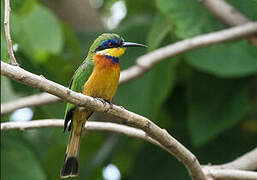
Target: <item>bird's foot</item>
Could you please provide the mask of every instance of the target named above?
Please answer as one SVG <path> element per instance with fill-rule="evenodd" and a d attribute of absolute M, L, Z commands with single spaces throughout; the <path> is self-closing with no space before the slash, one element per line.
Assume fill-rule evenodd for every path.
<path fill-rule="evenodd" d="M 101 101 L 105 106 L 107 102 L 110 106 L 110 108 L 113 108 L 113 103 L 107 100 L 100 98 L 95 98 L 100 101 Z"/>

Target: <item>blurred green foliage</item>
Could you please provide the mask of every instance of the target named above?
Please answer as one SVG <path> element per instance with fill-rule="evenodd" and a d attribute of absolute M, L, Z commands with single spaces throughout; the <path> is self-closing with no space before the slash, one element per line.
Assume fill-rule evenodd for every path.
<path fill-rule="evenodd" d="M 230 161 L 256 146 L 257 130 L 257 74 L 257 53 L 256 48 L 242 40 L 198 49 L 163 61 L 141 77 L 120 86 L 115 98 L 115 103 L 121 105 L 127 109 L 145 116 L 149 118 L 176 138 L 197 156 L 202 164 L 212 163 L 219 164 Z M 49 79 L 66 86 L 76 69 L 85 57 L 89 46 L 96 37 L 107 30 L 90 28 L 86 29 L 72 29 L 70 24 L 56 15 L 56 9 L 50 9 L 48 1 L 26 0 L 11 1 L 12 12 L 11 17 L 11 30 L 13 43 L 18 45 L 16 57 L 23 68 L 33 73 L 40 74 Z M 156 0 L 148 1 L 126 0 L 127 15 L 118 26 L 112 31 L 121 34 L 126 40 L 147 44 L 149 49 L 137 48 L 128 49 L 126 53 L 121 59 L 121 68 L 125 69 L 134 64 L 137 57 L 158 48 L 183 39 L 225 28 L 222 24 L 196 1 L 186 0 Z M 115 134 L 99 132 L 85 134 L 81 145 L 80 162 L 80 176 L 73 179 L 85 179 L 96 180 L 103 179 L 102 173 L 103 167 L 110 163 L 114 164 L 120 169 L 122 179 L 182 179 L 189 179 L 188 174 L 182 164 L 169 154 L 161 149 L 149 143 Z M 41 180 L 52 179 L 59 179 L 59 172 L 63 161 L 68 135 L 57 128 L 36 129 L 38 130 L 2 132 L 1 161 L 1 179 L 13 180 L 18 179 L 37 179 Z M 19 84 L 1 76 L 1 103 L 36 93 L 35 89 Z M 65 103 L 61 102 L 33 108 L 34 114 L 33 119 L 63 118 Z M 257 2 L 252 0 L 248 1 L 240 0 L 234 1 L 227 1 L 237 8 L 252 20 L 257 20 Z M 9 62 L 4 33 L 1 30 L 1 60 Z M 100 16 L 106 15 L 109 10 L 116 1 L 103 2 L 103 7 L 96 10 Z M 3 25 L 4 1 L 1 0 L 1 25 Z M 9 121 L 10 115 L 2 116 L 2 121 Z"/>

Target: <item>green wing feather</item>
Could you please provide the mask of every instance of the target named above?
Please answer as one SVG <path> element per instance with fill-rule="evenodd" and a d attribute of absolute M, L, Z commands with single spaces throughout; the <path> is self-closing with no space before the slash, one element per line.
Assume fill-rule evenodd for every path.
<path fill-rule="evenodd" d="M 89 56 L 76 71 L 70 83 L 69 88 L 74 91 L 82 93 L 84 85 L 89 78 L 93 71 L 94 67 L 94 65 L 92 60 Z M 68 123 L 72 118 L 73 112 L 76 107 L 74 104 L 68 103 L 67 102 L 64 119 L 65 119 L 64 128 L 64 130 L 66 130 Z M 70 125 L 69 128 L 68 130 L 70 130 Z"/>

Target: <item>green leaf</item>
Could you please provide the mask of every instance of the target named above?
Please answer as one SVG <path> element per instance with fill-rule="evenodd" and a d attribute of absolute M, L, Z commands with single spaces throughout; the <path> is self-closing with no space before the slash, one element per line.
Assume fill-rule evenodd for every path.
<path fill-rule="evenodd" d="M 122 143 L 120 143 L 118 149 L 116 146 L 115 152 L 116 150 L 116 154 L 113 156 L 109 158 L 111 163 L 115 164 L 119 169 L 121 173 L 122 177 L 122 179 L 126 179 L 123 177 L 126 177 L 130 173 L 136 159 L 136 156 L 139 150 L 143 148 L 142 147 L 144 143 L 144 141 L 129 137 L 124 137 L 120 140 L 122 140 Z M 129 157 L 128 155 L 129 153 Z"/>
<path fill-rule="evenodd" d="M 20 16 L 25 16 L 30 14 L 37 2 L 36 0 L 24 0 L 26 1 L 21 1 L 19 5 L 18 3 L 14 9 L 17 15 Z"/>
<path fill-rule="evenodd" d="M 130 171 L 130 175 L 128 179 L 138 180 L 141 179 L 158 179 L 162 180 L 167 179 L 171 179 L 188 180 L 190 179 L 185 167 L 178 161 L 167 152 L 154 145 L 147 142 L 144 142 L 143 146 L 139 152 L 134 155 L 135 160 L 133 162 L 132 170 Z M 186 110 L 186 106 L 184 93 L 182 94 L 183 90 L 179 89 L 174 89 L 172 96 L 162 107 L 162 112 L 157 115 L 159 125 L 159 122 L 163 122 L 161 127 L 164 128 L 184 145 L 190 149 L 188 142 L 187 132 L 185 126 Z M 170 178 L 170 173 L 172 173 L 172 178 Z M 169 124 L 166 122 L 169 121 Z M 166 124 L 166 126 L 162 125 Z"/>
<path fill-rule="evenodd" d="M 157 0 L 157 6 L 163 14 L 165 14 L 171 24 L 175 25 L 175 31 L 176 35 L 182 38 L 187 38 L 204 33 L 205 33 L 220 29 L 224 26 L 204 9 L 197 1 L 185 0 L 171 0 L 173 1 L 165 0 Z"/>
<path fill-rule="evenodd" d="M 21 94 L 18 93 L 14 91 L 14 88 L 12 87 L 11 80 L 6 77 L 1 75 L 1 103 L 10 101 L 18 98 Z M 1 61 L 3 61 L 7 63 L 9 63 L 10 60 L 5 39 L 3 36 L 3 34 L 5 33 L 1 32 Z"/>
<path fill-rule="evenodd" d="M 202 6 L 199 2 L 195 1 L 187 0 L 175 0 L 171 1 L 167 0 L 157 0 L 157 6 L 162 13 L 165 14 L 171 24 L 175 25 L 176 29 L 175 33 L 180 37 L 184 39 L 197 35 L 217 30 L 222 29 L 225 27 L 217 18 L 210 14 L 208 10 Z M 229 0 L 229 3 L 237 8 L 237 9 L 245 14 L 253 21 L 257 19 L 256 2 L 249 0 L 250 1 L 240 0 L 235 1 L 233 0 Z"/>
<path fill-rule="evenodd" d="M 13 132 L 7 134 L 6 132 L 2 135 L 4 139 L 1 149 L 1 162 L 2 166 L 1 179 L 16 180 L 16 179 L 23 180 L 35 180 L 33 179 L 41 180 L 45 180 L 46 178 L 38 161 L 34 154 L 29 147 L 30 146 L 25 145 L 21 139 L 18 133 L 14 136 Z"/>
<path fill-rule="evenodd" d="M 4 36 L 4 32 L 1 32 L 1 60 L 8 63 L 10 62 L 10 60 L 7 47 L 6 41 Z"/>
<path fill-rule="evenodd" d="M 244 42 L 236 42 L 238 43 L 218 45 L 201 49 L 195 50 L 187 54 L 187 62 L 195 68 L 202 71 L 222 77 L 234 77 L 245 76 L 250 75 L 256 73 L 257 69 L 257 65 L 256 56 L 257 55 L 256 48 Z M 162 13 L 166 15 L 170 21 L 169 22 L 175 26 L 175 34 L 179 37 L 183 39 L 213 31 L 225 28 L 224 27 L 219 20 L 214 17 L 203 7 L 196 1 L 186 0 L 175 0 L 171 1 L 165 0 L 157 0 L 157 4 Z M 246 14 L 250 17 L 256 19 L 257 15 L 253 1 L 246 1 L 240 0 L 238 1 L 232 1 L 237 5 L 239 10 L 250 11 Z M 244 5 L 239 8 L 239 4 Z"/>
<path fill-rule="evenodd" d="M 19 96 L 19 94 L 14 91 L 11 85 L 10 79 L 6 78 L 8 77 L 2 76 L 1 77 L 1 103 L 10 101 L 18 98 Z"/>
<path fill-rule="evenodd" d="M 148 116 L 154 120 L 156 116 L 161 108 L 161 107 L 167 98 L 171 91 L 174 85 L 175 81 L 175 68 L 177 64 L 178 61 L 175 59 L 169 59 L 165 61 L 167 62 L 163 62 L 159 64 L 149 72 L 149 76 L 148 85 L 146 84 L 145 88 L 148 88 L 144 90 L 149 92 L 146 101 L 146 112 L 145 112 Z"/>
<path fill-rule="evenodd" d="M 154 12 L 155 10 L 155 4 L 154 0 L 139 0 L 141 1 L 135 0 L 126 0 L 125 3 L 126 3 L 126 7 L 128 12 L 127 11 L 127 16 L 134 16 L 140 14 L 150 14 Z"/>
<path fill-rule="evenodd" d="M 246 42 L 236 42 L 234 43 L 230 43 L 212 46 L 213 47 L 204 48 L 192 51 L 186 54 L 186 62 L 188 63 L 197 69 L 201 71 L 207 72 L 221 77 L 236 77 L 245 76 L 253 74 L 257 72 L 257 59 L 256 61 L 257 54 L 256 47 L 250 45 Z"/>
<path fill-rule="evenodd" d="M 71 53 L 67 55 L 74 57 L 79 58 L 79 54 L 81 49 L 81 46 L 78 40 L 78 38 L 74 33 L 69 25 L 65 23 L 63 23 L 62 26 L 63 31 L 63 35 L 65 38 L 65 53 L 67 54 L 66 50 L 67 51 L 69 52 L 67 53 Z"/>
<path fill-rule="evenodd" d="M 189 97 L 188 101 L 189 107 L 188 121 L 188 125 L 192 140 L 195 146 L 199 146 L 203 145 L 223 132 L 229 129 L 239 122 L 250 110 L 249 102 L 249 98 L 247 94 L 245 83 L 242 79 L 232 79 L 228 80 L 220 79 L 204 74 L 195 74 L 189 84 Z"/>
<path fill-rule="evenodd" d="M 14 42 L 16 42 L 19 46 L 21 51 L 25 52 L 26 55 L 40 61 L 44 61 L 48 56 L 50 54 L 57 54 L 61 52 L 63 45 L 62 29 L 57 19 L 48 9 L 41 5 L 37 4 L 32 4 L 30 3 L 28 8 L 30 11 L 22 15 L 16 15 L 14 12 L 11 18 L 11 28 L 13 35 Z M 25 3 L 26 6 L 29 3 Z"/>
<path fill-rule="evenodd" d="M 257 1 L 255 0 L 250 0 L 246 1 L 242 0 L 227 0 L 228 4 L 229 3 L 236 8 L 240 12 L 250 20 L 252 21 L 256 21 L 257 19 Z"/>
<path fill-rule="evenodd" d="M 164 40 L 165 42 L 165 39 L 170 32 L 172 28 L 170 24 L 168 23 L 167 19 L 160 13 L 156 15 L 152 26 L 148 34 L 147 41 L 148 46 L 149 50 L 150 51 L 155 49 L 159 47 Z"/>

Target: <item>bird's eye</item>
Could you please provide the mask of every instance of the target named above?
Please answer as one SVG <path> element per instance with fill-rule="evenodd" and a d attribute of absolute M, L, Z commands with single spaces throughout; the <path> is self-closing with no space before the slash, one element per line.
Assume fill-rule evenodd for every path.
<path fill-rule="evenodd" d="M 114 43 L 110 42 L 108 43 L 108 47 L 114 47 Z"/>

